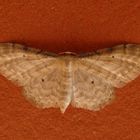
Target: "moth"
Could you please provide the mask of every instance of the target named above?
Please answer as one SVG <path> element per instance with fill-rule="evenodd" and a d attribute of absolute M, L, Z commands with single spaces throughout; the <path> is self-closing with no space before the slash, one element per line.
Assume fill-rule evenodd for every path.
<path fill-rule="evenodd" d="M 70 104 L 74 107 L 86 109 L 94 111 L 99 110 L 109 103 L 113 100 L 115 95 L 114 90 L 116 88 L 121 88 L 129 82 L 135 79 L 140 73 L 140 45 L 132 44 L 120 45 L 110 48 L 98 50 L 91 53 L 88 53 L 83 55 L 66 52 L 60 55 L 47 52 L 48 51 L 42 51 L 37 49 L 29 48 L 19 44 L 7 43 L 0 43 L 0 73 L 10 80 L 14 82 L 23 88 L 23 94 L 26 98 L 26 99 L 32 103 L 37 107 L 44 108 L 48 108 L 53 107 L 60 108 L 61 112 L 64 113 L 66 109 Z"/>

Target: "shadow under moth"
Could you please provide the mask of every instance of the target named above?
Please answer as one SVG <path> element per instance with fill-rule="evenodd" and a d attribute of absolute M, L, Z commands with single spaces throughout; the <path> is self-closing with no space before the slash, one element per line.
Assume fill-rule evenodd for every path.
<path fill-rule="evenodd" d="M 82 108 L 94 111 L 99 110 L 112 101 L 115 95 L 114 90 L 116 88 L 121 88 L 129 82 L 135 79 L 140 73 L 140 45 L 133 44 L 121 45 L 116 46 L 111 48 L 98 50 L 94 52 L 83 55 L 78 54 L 73 56 L 73 53 L 67 52 L 63 53 L 63 55 L 54 54 L 36 49 L 26 47 L 19 44 L 7 43 L 0 43 L 0 73 L 10 80 L 14 82 L 23 88 L 23 95 L 37 107 L 43 108 L 47 108 L 52 107 L 60 108 L 61 112 L 65 112 L 70 103 L 73 107 Z"/>

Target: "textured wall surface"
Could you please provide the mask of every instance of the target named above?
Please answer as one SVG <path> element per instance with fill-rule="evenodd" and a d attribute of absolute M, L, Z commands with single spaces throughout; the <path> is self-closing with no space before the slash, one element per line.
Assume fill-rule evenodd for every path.
<path fill-rule="evenodd" d="M 58 52 L 67 51 L 84 52 L 106 47 L 122 43 L 140 43 L 140 3 L 136 0 L 119 0 L 115 1 L 111 0 L 57 0 L 4 0 L 0 2 L 0 42 L 16 42 L 25 44 L 32 47 L 46 49 L 50 51 Z M 0 76 L 0 140 L 54 140 L 58 139 L 65 140 L 124 140 L 140 140 L 140 133 L 140 77 L 121 89 L 116 89 L 117 96 L 115 101 L 110 105 L 109 105 L 99 112 L 95 112 L 69 107 L 63 116 L 58 109 L 53 109 L 53 108 L 42 110 L 35 108 L 28 102 L 24 98 L 21 94 L 21 89 L 13 84 L 2 76 Z"/>

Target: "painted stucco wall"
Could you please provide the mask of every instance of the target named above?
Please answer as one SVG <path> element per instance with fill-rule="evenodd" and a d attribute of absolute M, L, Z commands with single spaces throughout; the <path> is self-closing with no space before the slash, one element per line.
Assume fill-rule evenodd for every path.
<path fill-rule="evenodd" d="M 15 0 L 0 0 L 0 42 L 16 42 L 25 44 L 32 47 L 47 49 L 49 51 L 58 52 L 67 51 L 84 52 L 106 47 L 110 47 L 117 44 L 124 43 L 140 43 L 140 2 L 137 0 L 94 0 L 21 0 L 23 1 Z M 69 107 L 63 116 L 58 109 L 50 109 L 40 110 L 34 107 L 28 102 L 24 98 L 21 94 L 21 89 L 13 84 L 2 76 L 0 76 L 0 140 L 64 140 L 140 140 L 140 77 L 121 89 L 116 89 L 116 98 L 114 102 L 99 112 L 95 112 Z"/>

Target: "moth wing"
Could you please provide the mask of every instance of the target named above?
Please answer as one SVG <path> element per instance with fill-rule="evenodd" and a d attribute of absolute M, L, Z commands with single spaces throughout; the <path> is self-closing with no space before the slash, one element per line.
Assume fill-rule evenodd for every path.
<path fill-rule="evenodd" d="M 130 45 L 123 45 L 117 46 L 111 49 L 103 49 L 98 51 L 93 55 L 81 58 L 75 64 L 73 72 L 74 77 L 73 84 L 74 85 L 73 89 L 74 93 L 72 102 L 73 106 L 81 108 L 85 108 L 91 110 L 98 110 L 110 102 L 114 97 L 114 87 L 120 88 L 137 77 L 140 73 L 140 46 L 138 45 L 128 44 Z"/>
<path fill-rule="evenodd" d="M 99 77 L 92 73 L 92 74 L 90 73 L 86 70 L 83 67 L 83 70 L 81 65 L 77 70 L 76 69 L 74 73 L 73 88 L 73 93 L 72 106 L 79 108 L 82 108 L 95 111 L 98 110 L 103 107 L 114 99 L 114 88 L 112 85 L 108 83 L 103 79 Z"/>
<path fill-rule="evenodd" d="M 29 49 L 24 47 L 24 46 L 17 44 L 4 43 L 0 44 L 0 73 L 10 80 L 16 82 L 18 85 L 23 87 L 23 93 L 26 98 L 38 107 L 44 108 L 55 107 L 60 107 L 61 111 L 64 112 L 71 100 L 71 93 L 68 92 L 69 87 L 68 84 L 68 71 L 65 63 L 59 59 L 55 57 L 44 55 L 40 53 L 39 54 L 39 50 Z"/>

